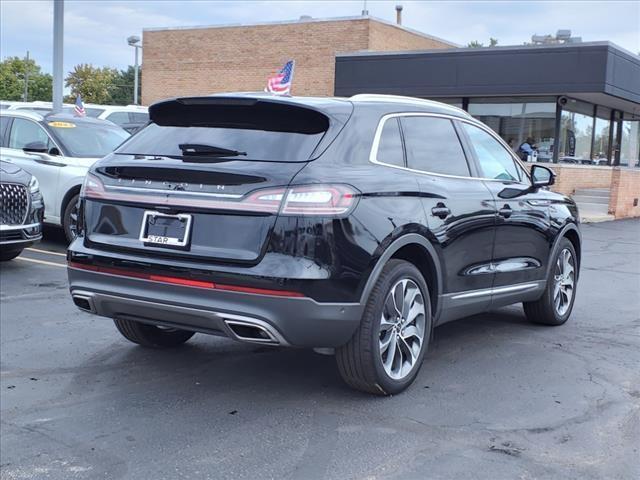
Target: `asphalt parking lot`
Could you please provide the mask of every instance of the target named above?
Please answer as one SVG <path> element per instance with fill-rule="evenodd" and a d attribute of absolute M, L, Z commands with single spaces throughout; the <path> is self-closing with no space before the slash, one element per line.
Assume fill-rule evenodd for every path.
<path fill-rule="evenodd" d="M 403 394 L 389 398 L 372 397 L 349 390 L 340 380 L 333 358 L 306 351 L 264 348 L 198 334 L 185 347 L 169 351 L 149 351 L 124 341 L 109 320 L 85 314 L 74 307 L 68 295 L 63 241 L 57 231 L 48 231 L 49 239 L 0 268 L 0 327 L 1 479 L 176 479 L 181 478 L 406 479 L 604 479 L 640 479 L 640 220 L 584 225 L 583 267 L 573 316 L 565 326 L 553 328 L 527 324 L 520 307 L 511 307 L 439 327 L 416 383 Z"/>

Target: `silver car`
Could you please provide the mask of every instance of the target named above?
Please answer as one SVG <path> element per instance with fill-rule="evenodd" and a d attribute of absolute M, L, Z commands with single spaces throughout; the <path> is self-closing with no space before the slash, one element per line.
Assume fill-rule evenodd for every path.
<path fill-rule="evenodd" d="M 111 152 L 131 134 L 111 122 L 83 117 L 77 117 L 61 114 L 43 114 L 27 111 L 3 110 L 0 114 L 0 159 L 15 164 L 36 177 L 39 182 L 45 205 L 44 223 L 62 226 L 69 241 L 75 237 L 77 217 L 77 200 L 87 170 L 95 161 Z"/>

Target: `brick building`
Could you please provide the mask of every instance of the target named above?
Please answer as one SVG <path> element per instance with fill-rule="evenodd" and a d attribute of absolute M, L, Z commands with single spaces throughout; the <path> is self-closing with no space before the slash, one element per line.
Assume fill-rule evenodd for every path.
<path fill-rule="evenodd" d="M 400 51 L 454 48 L 455 44 L 386 21 L 366 16 L 328 19 L 302 18 L 298 21 L 235 26 L 221 26 L 145 29 L 143 37 L 144 61 L 142 72 L 142 104 L 149 104 L 160 99 L 180 95 L 197 95 L 231 91 L 263 91 L 267 77 L 288 60 L 295 59 L 296 65 L 293 93 L 297 95 L 334 95 L 335 54 L 359 51 Z"/>

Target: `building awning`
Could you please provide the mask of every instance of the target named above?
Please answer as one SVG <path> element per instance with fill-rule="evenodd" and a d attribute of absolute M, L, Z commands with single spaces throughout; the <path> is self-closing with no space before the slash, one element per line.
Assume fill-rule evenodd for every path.
<path fill-rule="evenodd" d="M 634 114 L 640 115 L 640 57 L 609 42 L 586 43 L 545 46 L 528 46 L 454 49 L 396 53 L 364 53 L 343 54 L 336 56 L 335 92 L 336 96 L 349 96 L 359 93 L 399 94 L 420 97 L 460 97 L 564 95 Z"/>

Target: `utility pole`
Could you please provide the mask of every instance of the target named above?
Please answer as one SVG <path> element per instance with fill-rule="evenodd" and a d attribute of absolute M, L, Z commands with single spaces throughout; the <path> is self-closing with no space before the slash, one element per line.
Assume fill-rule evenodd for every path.
<path fill-rule="evenodd" d="M 24 84 L 24 88 L 23 101 L 26 102 L 28 101 L 28 90 L 29 68 L 29 51 L 27 51 L 25 65 Z"/>
<path fill-rule="evenodd" d="M 53 102 L 53 113 L 59 113 L 62 111 L 63 90 L 63 43 L 64 21 L 64 0 L 54 0 L 54 14 L 53 37 L 53 90 L 52 94 Z"/>

